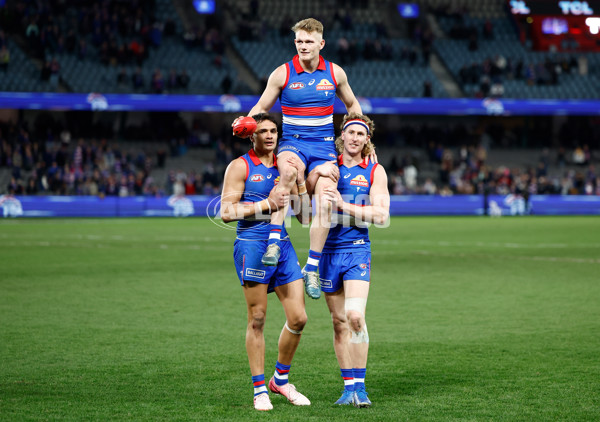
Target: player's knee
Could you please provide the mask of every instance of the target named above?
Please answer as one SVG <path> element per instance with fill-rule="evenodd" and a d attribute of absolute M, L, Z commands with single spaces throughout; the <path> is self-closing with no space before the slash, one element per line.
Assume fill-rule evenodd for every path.
<path fill-rule="evenodd" d="M 296 180 L 298 171 L 295 167 L 289 166 L 286 167 L 280 170 L 280 175 L 282 183 L 286 183 L 285 184 L 293 182 Z"/>
<path fill-rule="evenodd" d="M 337 337 L 341 337 L 347 334 L 348 328 L 347 319 L 343 316 L 332 315 L 332 322 L 333 323 L 334 335 Z"/>
<path fill-rule="evenodd" d="M 364 318 L 362 314 L 357 311 L 352 310 L 347 312 L 347 317 L 350 327 L 353 332 L 357 332 L 361 331 L 363 326 L 364 326 Z"/>
<path fill-rule="evenodd" d="M 304 311 L 303 313 L 296 315 L 287 320 L 288 327 L 295 331 L 302 331 L 304 328 L 307 322 L 307 315 Z"/>
<path fill-rule="evenodd" d="M 262 310 L 253 310 L 250 317 L 250 321 L 252 328 L 252 329 L 262 331 L 264 328 L 265 323 L 266 319 L 266 315 L 265 311 L 261 309 Z"/>

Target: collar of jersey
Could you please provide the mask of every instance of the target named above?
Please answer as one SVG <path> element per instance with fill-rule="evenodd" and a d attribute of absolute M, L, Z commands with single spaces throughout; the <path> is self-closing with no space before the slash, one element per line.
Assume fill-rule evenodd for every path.
<path fill-rule="evenodd" d="M 296 73 L 301 74 L 299 73 L 305 72 L 300 63 L 299 56 L 300 55 L 296 55 L 293 59 L 293 63 Z M 323 57 L 319 55 L 319 66 L 318 64 L 317 70 L 326 70 L 326 68 L 325 61 Z"/>
<path fill-rule="evenodd" d="M 248 154 L 254 165 L 258 165 L 256 166 L 263 164 L 260 159 L 256 154 L 253 148 L 248 153 Z M 274 154 L 273 161 L 273 167 L 277 167 L 276 157 Z"/>
<path fill-rule="evenodd" d="M 365 157 L 362 162 L 358 164 L 359 166 L 363 168 L 367 168 L 369 163 L 368 161 L 368 157 Z M 338 165 L 341 166 L 343 165 L 343 155 L 339 155 L 338 158 Z"/>

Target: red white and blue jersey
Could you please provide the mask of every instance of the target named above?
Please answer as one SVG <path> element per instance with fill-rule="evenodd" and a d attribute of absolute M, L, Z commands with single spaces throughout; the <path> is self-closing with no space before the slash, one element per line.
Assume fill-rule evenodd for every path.
<path fill-rule="evenodd" d="M 272 167 L 266 167 L 259 159 L 254 150 L 251 150 L 240 158 L 246 163 L 245 189 L 239 202 L 246 203 L 250 203 L 259 202 L 267 198 L 270 192 L 279 181 L 279 173 L 276 164 L 276 157 Z M 270 231 L 270 219 L 266 220 L 239 220 L 237 226 L 237 238 L 245 240 L 268 240 Z M 281 234 L 281 238 L 287 237 L 287 234 L 284 227 Z"/>
<path fill-rule="evenodd" d="M 283 139 L 287 140 L 298 139 L 318 141 L 334 141 L 335 135 L 333 120 L 333 113 L 337 84 L 334 74 L 333 64 L 319 56 L 319 64 L 316 70 L 312 73 L 305 72 L 300 64 L 299 58 L 297 54 L 290 62 L 286 63 L 287 77 L 280 96 L 280 101 L 282 108 L 282 117 Z"/>
<path fill-rule="evenodd" d="M 337 187 L 345 202 L 362 206 L 370 205 L 370 192 L 377 163 L 371 163 L 367 157 L 360 164 L 349 168 L 345 166 L 341 154 L 338 158 L 340 176 Z M 323 251 L 325 253 L 339 253 L 360 250 L 370 251 L 370 241 L 368 231 L 368 224 L 361 222 L 357 222 L 353 225 L 348 224 L 349 218 L 339 210 L 336 216 L 335 212 L 331 220 L 338 223 L 330 229 Z"/>

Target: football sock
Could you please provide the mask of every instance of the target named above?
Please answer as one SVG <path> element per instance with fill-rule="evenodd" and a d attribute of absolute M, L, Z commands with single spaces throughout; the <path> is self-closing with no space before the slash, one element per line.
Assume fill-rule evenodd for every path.
<path fill-rule="evenodd" d="M 254 387 L 254 396 L 264 393 L 268 394 L 268 391 L 266 387 L 265 382 L 264 374 L 261 374 L 256 376 L 252 376 L 252 380 Z"/>
<path fill-rule="evenodd" d="M 354 386 L 355 390 L 359 390 L 360 388 L 364 389 L 365 387 L 366 368 L 355 368 L 353 369 L 354 381 Z"/>
<path fill-rule="evenodd" d="M 309 257 L 308 255 L 307 263 L 304 269 L 308 272 L 316 272 L 318 269 L 319 262 L 322 254 L 321 252 L 316 252 L 312 250 L 309 250 Z"/>
<path fill-rule="evenodd" d="M 283 225 L 270 224 L 270 233 L 269 237 L 268 242 L 269 245 L 274 243 L 275 244 L 279 245 L 281 234 L 283 227 Z"/>
<path fill-rule="evenodd" d="M 344 381 L 345 390 L 352 391 L 354 391 L 354 382 L 353 369 L 341 369 L 341 375 Z"/>
<path fill-rule="evenodd" d="M 275 383 L 279 386 L 280 386 L 284 385 L 288 383 L 288 376 L 290 369 L 291 365 L 286 365 L 282 364 L 278 361 L 277 360 L 274 376 Z"/>

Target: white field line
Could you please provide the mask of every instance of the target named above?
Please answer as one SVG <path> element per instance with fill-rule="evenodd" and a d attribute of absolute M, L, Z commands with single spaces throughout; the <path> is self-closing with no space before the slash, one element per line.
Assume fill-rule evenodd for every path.
<path fill-rule="evenodd" d="M 157 241 L 168 242 L 166 241 L 185 242 L 207 243 L 216 242 L 224 242 L 233 243 L 236 236 L 225 237 L 191 236 L 159 236 L 147 237 L 115 235 L 91 234 L 65 234 L 41 235 L 36 233 L 20 234 L 14 234 L 0 233 L 0 240 L 3 239 L 17 241 L 21 240 L 25 238 L 32 239 L 58 239 L 92 240 L 111 241 L 140 242 Z M 0 245 L 4 243 L 0 241 Z"/>
<path fill-rule="evenodd" d="M 114 248 L 115 244 L 110 244 L 94 242 L 52 241 L 4 241 L 0 243 L 0 247 L 6 247 L 10 248 L 15 247 L 63 247 L 76 248 L 99 249 L 107 249 Z M 169 249 L 180 250 L 206 250 L 206 245 L 200 245 L 196 244 L 188 245 L 170 245 L 158 243 L 144 242 L 143 247 L 139 246 L 134 247 L 137 249 L 158 249 L 165 250 Z M 213 245 L 210 249 L 224 249 L 222 245 Z"/>
<path fill-rule="evenodd" d="M 451 253 L 435 252 L 420 250 L 411 252 L 415 254 L 425 256 L 432 256 L 456 258 L 480 258 L 496 260 L 501 258 L 504 259 L 527 261 L 557 262 L 564 263 L 589 264 L 600 264 L 600 258 L 583 258 L 561 257 L 531 256 L 500 256 L 496 254 L 484 254 L 462 253 Z"/>
<path fill-rule="evenodd" d="M 523 248 L 532 249 L 553 249 L 576 248 L 600 248 L 600 243 L 527 243 L 505 242 L 464 241 L 456 241 L 440 240 L 436 241 L 418 240 L 376 240 L 373 244 L 380 245 L 388 245 L 415 244 L 427 246 L 440 246 L 445 247 L 468 246 L 515 249 Z"/>

